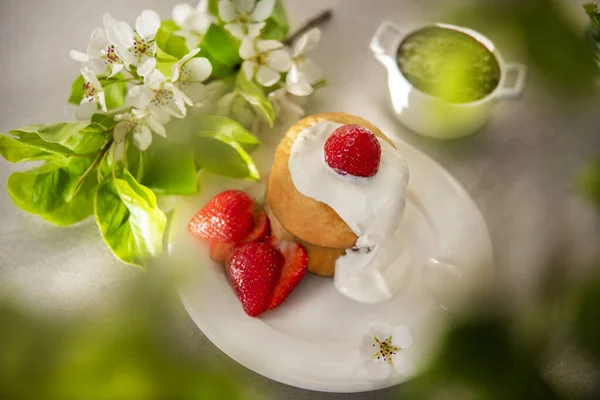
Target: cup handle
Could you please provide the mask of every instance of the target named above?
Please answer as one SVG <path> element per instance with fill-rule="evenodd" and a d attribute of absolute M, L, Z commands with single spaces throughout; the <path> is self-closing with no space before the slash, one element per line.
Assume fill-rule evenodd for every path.
<path fill-rule="evenodd" d="M 370 43 L 370 48 L 375 55 L 376 56 L 395 56 L 398 44 L 398 39 L 403 36 L 403 32 L 394 24 L 388 21 L 384 21 L 379 27 Z"/>
<path fill-rule="evenodd" d="M 523 91 L 525 83 L 527 72 L 526 67 L 521 64 L 506 64 L 504 67 L 507 76 L 512 73 L 512 74 L 516 74 L 514 82 L 512 86 L 503 86 L 499 88 L 497 95 L 498 98 L 513 99 L 519 98 Z"/>

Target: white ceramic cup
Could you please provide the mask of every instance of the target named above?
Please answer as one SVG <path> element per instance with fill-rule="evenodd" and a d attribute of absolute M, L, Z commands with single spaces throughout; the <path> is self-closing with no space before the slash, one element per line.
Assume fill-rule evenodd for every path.
<path fill-rule="evenodd" d="M 370 44 L 371 49 L 378 60 L 388 69 L 388 81 L 392 110 L 403 124 L 415 132 L 425 136 L 441 139 L 453 139 L 473 134 L 490 119 L 492 105 L 498 100 L 518 98 L 522 93 L 526 77 L 526 68 L 520 64 L 506 64 L 500 54 L 491 41 L 481 34 L 473 30 L 447 24 L 436 24 L 424 26 L 408 31 L 403 31 L 395 25 L 389 22 L 384 22 L 378 29 Z M 429 27 L 437 27 L 455 30 L 466 34 L 476 39 L 495 55 L 500 69 L 500 79 L 496 88 L 482 99 L 467 103 L 452 103 L 427 94 L 414 87 L 402 74 L 397 63 L 397 52 L 404 39 L 411 34 Z M 514 74 L 514 80 L 511 86 L 507 85 L 508 77 Z"/>

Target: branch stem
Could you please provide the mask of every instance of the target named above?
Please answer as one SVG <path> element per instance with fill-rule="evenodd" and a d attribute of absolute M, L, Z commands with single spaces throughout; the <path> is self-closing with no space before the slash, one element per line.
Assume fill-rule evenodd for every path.
<path fill-rule="evenodd" d="M 287 38 L 284 42 L 284 44 L 289 45 L 291 44 L 303 34 L 311 29 L 319 26 L 327 22 L 332 18 L 333 14 L 332 10 L 326 10 L 309 20 L 299 29 Z"/>
<path fill-rule="evenodd" d="M 97 167 L 108 151 L 113 142 L 113 139 L 110 139 L 105 145 L 102 149 L 100 153 L 88 168 L 82 175 L 77 182 L 75 187 L 72 192 L 69 196 L 69 201 L 71 201 L 77 194 L 82 185 L 86 178 L 91 172 L 93 169 Z"/>

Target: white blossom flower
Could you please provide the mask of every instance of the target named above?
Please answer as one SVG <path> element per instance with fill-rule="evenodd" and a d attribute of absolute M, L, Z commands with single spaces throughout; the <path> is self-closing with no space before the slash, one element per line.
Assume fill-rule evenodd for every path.
<path fill-rule="evenodd" d="M 291 95 L 287 92 L 285 88 L 280 88 L 268 94 L 269 99 L 273 105 L 277 116 L 283 121 L 296 121 L 305 116 L 305 111 L 299 102 L 301 102 L 304 98 Z"/>
<path fill-rule="evenodd" d="M 109 42 L 106 31 L 107 26 L 114 21 L 111 15 L 107 13 L 103 15 L 104 29 L 100 28 L 94 30 L 91 35 L 90 40 L 85 54 L 75 50 L 71 50 L 70 55 L 72 59 L 83 63 L 83 68 L 96 75 L 100 75 L 105 73 L 110 66 L 110 71 L 109 78 L 120 72 L 124 66 L 122 61 L 116 54 L 114 45 Z"/>
<path fill-rule="evenodd" d="M 150 10 L 146 10 L 136 19 L 135 32 L 128 23 L 121 21 L 114 21 L 108 24 L 107 29 L 107 36 L 109 40 L 115 47 L 115 52 L 123 61 L 126 67 L 136 66 L 138 76 L 145 76 L 151 72 L 156 66 L 156 60 L 154 56 L 156 52 L 155 36 L 159 28 L 161 23 L 159 15 L 155 12 Z"/>
<path fill-rule="evenodd" d="M 291 65 L 291 60 L 289 54 L 282 43 L 275 40 L 260 40 L 255 42 L 253 39 L 246 38 L 242 41 L 239 52 L 240 56 L 244 61 L 241 68 L 247 79 L 250 81 L 255 77 L 257 82 L 263 86 L 268 87 L 273 85 L 279 81 L 281 77 L 280 73 L 288 71 Z"/>
<path fill-rule="evenodd" d="M 99 106 L 102 111 L 106 113 L 107 109 L 104 91 L 99 81 L 93 73 L 87 69 L 83 68 L 81 72 L 85 82 L 83 86 L 83 97 L 79 106 L 75 111 L 76 118 L 79 120 L 88 120 L 93 114 L 97 112 Z"/>
<path fill-rule="evenodd" d="M 212 72 L 212 66 L 209 60 L 203 57 L 193 57 L 201 50 L 197 48 L 186 55 L 172 66 L 171 77 L 171 81 L 176 87 L 182 91 L 194 102 L 200 101 L 204 96 L 206 91 L 202 82 L 208 78 Z"/>
<path fill-rule="evenodd" d="M 115 120 L 118 121 L 114 128 L 113 137 L 115 142 L 119 143 L 123 141 L 127 135 L 131 133 L 134 145 L 140 150 L 144 151 L 149 147 L 152 142 L 152 132 L 166 138 L 166 131 L 163 125 L 159 122 L 147 111 L 142 111 L 134 109 L 129 113 L 115 115 Z"/>
<path fill-rule="evenodd" d="M 323 74 L 317 65 L 311 60 L 306 58 L 306 54 L 313 49 L 314 49 L 320 40 L 321 34 L 319 28 L 313 28 L 305 34 L 300 37 L 294 44 L 292 52 L 292 65 L 286 77 L 286 87 L 289 92 L 298 96 L 307 96 L 313 92 L 313 85 L 323 79 Z"/>
<path fill-rule="evenodd" d="M 416 374 L 416 367 L 413 361 L 401 352 L 413 344 L 413 338 L 409 330 L 406 326 L 402 325 L 394 327 L 383 321 L 377 320 L 370 324 L 368 330 L 368 334 L 363 335 L 362 341 L 360 342 L 359 353 L 363 363 L 364 371 L 368 378 L 373 379 L 383 379 L 389 376 L 393 367 L 398 373 L 407 376 L 412 376 Z"/>
<path fill-rule="evenodd" d="M 198 4 L 196 8 L 187 3 L 177 4 L 172 11 L 172 16 L 173 20 L 181 29 L 175 33 L 175 34 L 184 38 L 189 49 L 190 48 L 196 48 L 200 44 L 201 36 L 205 34 L 208 29 L 213 22 L 213 18 L 208 11 L 208 0 L 201 0 Z"/>
<path fill-rule="evenodd" d="M 235 38 L 242 39 L 247 36 L 251 38 L 257 37 L 265 24 L 264 20 L 268 19 L 273 12 L 275 0 L 261 0 L 257 2 L 256 0 L 220 0 L 218 6 L 220 18 L 226 23 L 225 27 Z"/>
<path fill-rule="evenodd" d="M 129 90 L 128 96 L 128 100 L 137 110 L 148 111 L 152 117 L 162 124 L 166 124 L 172 116 L 183 119 L 186 115 L 186 104 L 191 106 L 193 104 L 191 100 L 159 71 L 155 69 L 144 78 L 144 84 L 135 86 Z"/>

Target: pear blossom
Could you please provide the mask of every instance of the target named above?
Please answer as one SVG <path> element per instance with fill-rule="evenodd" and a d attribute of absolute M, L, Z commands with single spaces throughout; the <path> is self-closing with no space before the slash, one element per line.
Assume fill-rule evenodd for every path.
<path fill-rule="evenodd" d="M 113 136 L 117 143 L 123 142 L 128 134 L 132 134 L 133 143 L 139 150 L 144 151 L 149 147 L 152 142 L 152 132 L 166 138 L 166 131 L 163 125 L 159 122 L 147 111 L 141 111 L 134 108 L 131 112 L 123 114 L 119 114 L 115 116 L 115 120 L 119 122 L 115 125 Z"/>
<path fill-rule="evenodd" d="M 403 354 L 403 350 L 409 347 L 413 344 L 413 338 L 408 328 L 403 325 L 393 327 L 380 319 L 371 323 L 368 329 L 368 333 L 364 335 L 360 343 L 359 352 L 364 370 L 367 377 L 371 379 L 384 379 L 389 376 L 393 368 L 399 373 L 406 376 L 412 376 L 416 374 L 416 367 L 413 361 L 408 357 Z"/>
<path fill-rule="evenodd" d="M 96 76 L 90 71 L 84 68 L 83 67 L 81 74 L 85 82 L 82 87 L 83 93 L 83 97 L 79 106 L 75 111 L 76 118 L 79 120 L 88 120 L 93 114 L 97 112 L 99 106 L 102 111 L 106 113 L 107 109 L 105 99 L 105 95 L 102 87 Z"/>
<path fill-rule="evenodd" d="M 182 118 L 186 117 L 186 104 L 191 106 L 193 104 L 191 100 L 159 71 L 155 69 L 144 78 L 144 84 L 135 86 L 129 90 L 128 96 L 128 100 L 136 109 L 144 111 L 148 111 L 152 117 L 162 124 L 167 123 L 171 117 Z"/>
<path fill-rule="evenodd" d="M 289 92 L 298 96 L 305 96 L 310 95 L 313 91 L 313 85 L 323 79 L 323 74 L 317 65 L 311 60 L 306 58 L 306 54 L 313 49 L 314 49 L 320 40 L 321 32 L 318 28 L 313 28 L 299 38 L 294 44 L 291 55 L 292 59 L 292 64 L 286 78 L 286 87 Z"/>
<path fill-rule="evenodd" d="M 256 0 L 220 0 L 218 4 L 219 16 L 226 23 L 225 27 L 235 38 L 242 39 L 246 37 L 254 38 L 258 36 L 265 25 L 264 21 L 270 17 L 273 12 L 275 0 L 261 0 L 257 2 Z"/>
<path fill-rule="evenodd" d="M 172 20 L 181 28 L 175 34 L 184 38 L 189 49 L 190 48 L 196 48 L 200 44 L 201 36 L 205 34 L 208 29 L 213 22 L 213 18 L 208 11 L 208 0 L 201 0 L 195 8 L 187 3 L 178 4 L 173 8 L 172 15 Z"/>
<path fill-rule="evenodd" d="M 124 66 L 122 61 L 116 54 L 114 45 L 109 42 L 106 30 L 108 25 L 115 21 L 109 13 L 103 15 L 103 22 L 104 28 L 97 28 L 92 32 L 89 43 L 87 47 L 86 54 L 75 50 L 71 50 L 70 55 L 72 59 L 84 63 L 82 67 L 96 75 L 104 74 L 110 66 L 109 78 L 120 72 Z"/>
<path fill-rule="evenodd" d="M 288 121 L 296 121 L 305 116 L 305 111 L 300 103 L 304 98 L 291 95 L 287 92 L 285 88 L 280 88 L 268 94 L 268 99 L 273 104 L 276 114 L 281 120 Z"/>
<path fill-rule="evenodd" d="M 182 58 L 172 66 L 171 77 L 171 81 L 176 87 L 182 91 L 194 102 L 200 101 L 204 96 L 206 91 L 202 82 L 208 78 L 212 72 L 212 66 L 209 60 L 203 57 L 194 57 L 201 50 L 196 48 Z"/>
<path fill-rule="evenodd" d="M 288 71 L 291 65 L 291 60 L 289 54 L 282 43 L 275 40 L 259 40 L 255 42 L 253 39 L 246 38 L 242 41 L 239 52 L 240 56 L 244 60 L 241 67 L 244 74 L 249 81 L 255 77 L 257 82 L 263 86 L 268 87 L 273 85 L 281 79 L 280 73 Z"/>
<path fill-rule="evenodd" d="M 121 21 L 114 21 L 108 24 L 107 29 L 107 35 L 108 39 L 115 47 L 116 54 L 121 58 L 128 69 L 132 66 L 136 67 L 138 76 L 145 76 L 151 72 L 156 66 L 156 60 L 154 56 L 156 52 L 155 36 L 160 26 L 161 22 L 159 15 L 155 12 L 150 10 L 145 10 L 136 20 L 134 31 L 128 23 Z"/>

